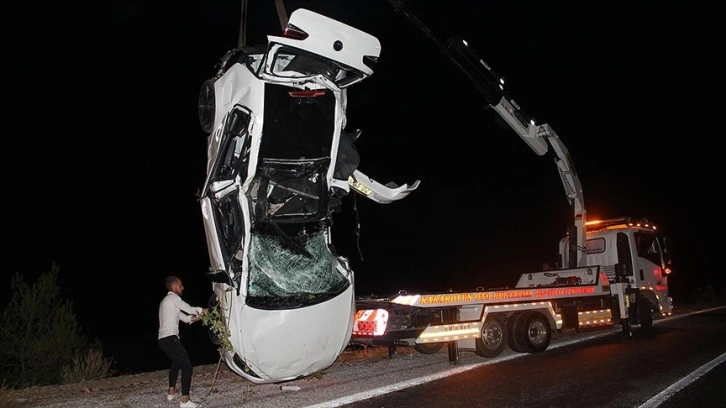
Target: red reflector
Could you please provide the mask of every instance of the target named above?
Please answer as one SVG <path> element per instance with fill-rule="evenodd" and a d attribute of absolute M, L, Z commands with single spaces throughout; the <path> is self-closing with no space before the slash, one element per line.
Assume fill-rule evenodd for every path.
<path fill-rule="evenodd" d="M 289 94 L 291 97 L 298 98 L 325 96 L 325 91 L 321 90 L 315 90 L 311 91 L 290 91 Z"/>
<path fill-rule="evenodd" d="M 357 323 L 358 329 L 359 331 L 366 332 L 375 332 L 377 326 L 376 322 L 362 321 L 358 321 Z"/>
<path fill-rule="evenodd" d="M 283 37 L 288 38 L 299 40 L 303 40 L 307 38 L 308 34 L 294 25 L 288 24 L 283 31 Z"/>

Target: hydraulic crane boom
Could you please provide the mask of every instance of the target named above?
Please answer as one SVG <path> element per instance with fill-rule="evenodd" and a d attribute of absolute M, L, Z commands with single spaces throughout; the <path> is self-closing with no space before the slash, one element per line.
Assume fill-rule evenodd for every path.
<path fill-rule="evenodd" d="M 421 13 L 414 13 L 408 5 L 414 1 L 406 0 L 388 0 L 397 12 L 403 15 L 421 31 L 469 80 L 486 102 L 539 157 L 550 151 L 554 156 L 554 160 L 566 194 L 574 213 L 573 222 L 569 229 L 570 249 L 569 267 L 577 267 L 584 266 L 586 213 L 582 187 L 569 152 L 556 133 L 548 124 L 536 124 L 504 90 L 504 81 L 477 53 L 461 36 L 443 34 L 444 30 L 434 31 L 431 24 L 424 23 L 421 19 Z"/>

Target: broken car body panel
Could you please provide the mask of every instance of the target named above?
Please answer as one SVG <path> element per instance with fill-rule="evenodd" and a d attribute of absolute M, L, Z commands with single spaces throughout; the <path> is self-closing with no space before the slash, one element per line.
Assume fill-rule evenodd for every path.
<path fill-rule="evenodd" d="M 331 216 L 351 189 L 379 203 L 389 203 L 404 198 L 420 184 L 380 184 L 358 170 L 359 156 L 353 145 L 360 132 L 346 132 L 346 88 L 371 75 L 380 52 L 380 44 L 374 36 L 304 9 L 293 11 L 283 37 L 268 36 L 268 48 L 242 48 L 231 50 L 222 58 L 217 75 L 204 83 L 200 92 L 199 109 L 201 127 L 209 133 L 207 175 L 200 200 L 210 261 L 209 277 L 213 291 L 209 307 L 219 306 L 229 333 L 232 350 L 219 348 L 223 358 L 232 371 L 255 383 L 281 382 L 309 375 L 330 366 L 350 342 L 355 307 L 354 276 L 346 258 L 331 251 Z M 215 344 L 223 343 L 210 333 Z"/>
<path fill-rule="evenodd" d="M 372 179 L 358 170 L 355 170 L 348 181 L 351 187 L 357 192 L 376 202 L 384 204 L 394 202 L 406 197 L 411 192 L 417 188 L 419 184 L 418 180 L 410 185 L 406 184 L 398 186 L 394 183 L 390 183 L 383 185 Z"/>

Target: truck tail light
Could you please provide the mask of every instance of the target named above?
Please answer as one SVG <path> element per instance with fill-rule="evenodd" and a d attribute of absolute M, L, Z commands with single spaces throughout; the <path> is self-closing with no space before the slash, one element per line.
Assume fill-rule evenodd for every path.
<path fill-rule="evenodd" d="M 353 334 L 360 336 L 379 336 L 384 334 L 387 326 L 388 318 L 388 311 L 381 309 L 365 309 L 361 310 L 358 310 L 355 315 L 353 329 Z"/>

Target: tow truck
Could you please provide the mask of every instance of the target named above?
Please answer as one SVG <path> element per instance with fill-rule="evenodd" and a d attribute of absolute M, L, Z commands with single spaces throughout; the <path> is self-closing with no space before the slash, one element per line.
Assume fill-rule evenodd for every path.
<path fill-rule="evenodd" d="M 582 186 L 567 148 L 552 127 L 545 123 L 539 124 L 524 111 L 504 89 L 504 79 L 493 70 L 462 37 L 434 32 L 422 19 L 421 10 L 413 11 L 414 1 L 388 0 L 397 12 L 414 24 L 467 78 L 492 110 L 539 156 L 552 155 L 573 213 L 573 219 L 559 243 L 559 268 L 522 274 L 513 288 L 493 289 L 478 288 L 462 292 L 410 294 L 404 291 L 386 298 L 357 298 L 351 343 L 388 346 L 391 356 L 397 346 L 413 346 L 417 351 L 427 354 L 437 353 L 446 343 L 451 361 L 457 361 L 459 351 L 473 351 L 481 357 L 496 357 L 508 346 L 512 351 L 526 353 L 542 352 L 549 347 L 553 331 L 593 329 L 620 325 L 624 336 L 632 339 L 632 325 L 649 330 L 654 320 L 672 315 L 673 305 L 668 290 L 668 275 L 671 271 L 668 241 L 648 219 L 622 217 L 593 221 L 587 221 Z"/>

